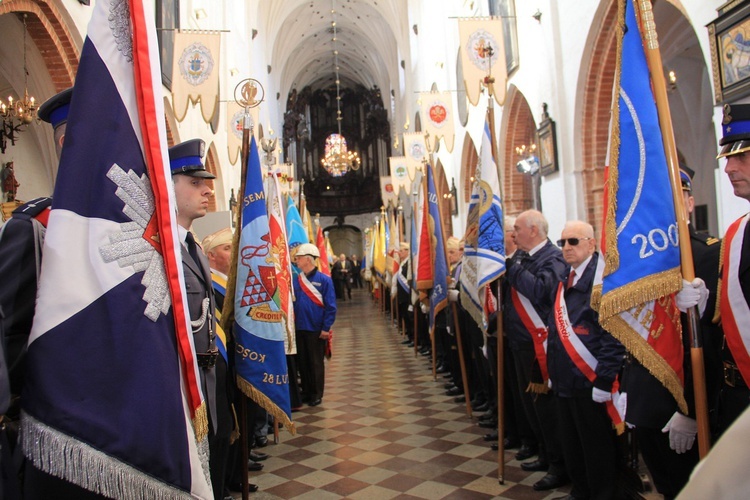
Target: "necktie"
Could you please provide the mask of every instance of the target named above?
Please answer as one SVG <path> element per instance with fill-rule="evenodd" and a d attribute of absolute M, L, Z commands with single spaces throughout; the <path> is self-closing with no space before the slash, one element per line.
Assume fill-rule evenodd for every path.
<path fill-rule="evenodd" d="M 575 274 L 576 276 L 575 270 L 571 269 L 568 279 L 566 289 L 570 289 L 573 285 L 574 283 Z"/>
<path fill-rule="evenodd" d="M 191 256 L 196 264 L 200 264 L 200 262 L 197 251 L 197 246 L 194 238 L 192 233 L 188 231 L 186 238 L 186 245 Z"/>

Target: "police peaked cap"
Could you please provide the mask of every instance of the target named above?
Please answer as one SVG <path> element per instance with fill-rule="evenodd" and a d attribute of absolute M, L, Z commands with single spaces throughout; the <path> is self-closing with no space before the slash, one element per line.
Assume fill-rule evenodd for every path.
<path fill-rule="evenodd" d="M 692 180 L 695 174 L 693 170 L 681 163 L 680 165 L 680 174 L 681 186 L 683 191 L 692 192 Z"/>
<path fill-rule="evenodd" d="M 71 87 L 51 97 L 40 106 L 38 110 L 38 117 L 42 120 L 51 124 L 55 128 L 62 124 L 66 123 L 68 115 L 70 103 L 74 89 Z"/>
<path fill-rule="evenodd" d="M 723 136 L 719 143 L 722 147 L 717 158 L 720 158 L 737 154 L 750 150 L 750 104 L 725 104 L 723 108 L 723 115 L 722 126 Z"/>
<path fill-rule="evenodd" d="M 214 179 L 217 177 L 206 170 L 202 160 L 205 150 L 205 142 L 201 139 L 192 139 L 169 148 L 170 167 L 172 175 L 180 174 L 208 179 Z"/>

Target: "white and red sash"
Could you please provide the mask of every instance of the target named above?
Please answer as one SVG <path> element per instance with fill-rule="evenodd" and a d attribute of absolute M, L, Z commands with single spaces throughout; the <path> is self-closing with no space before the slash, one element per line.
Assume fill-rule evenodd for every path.
<path fill-rule="evenodd" d="M 316 305 L 322 308 L 325 306 L 322 294 L 319 291 L 308 279 L 304 273 L 300 272 L 298 276 L 300 286 L 302 290 L 309 299 Z"/>
<path fill-rule="evenodd" d="M 567 353 L 580 372 L 593 384 L 597 377 L 596 372 L 598 361 L 581 340 L 572 328 L 564 296 L 564 286 L 561 282 L 558 287 L 554 308 L 554 316 L 560 339 Z M 618 434 L 624 432 L 624 415 L 620 413 L 618 401 L 621 396 L 619 389 L 619 383 L 616 378 L 612 387 L 612 399 L 604 404 Z"/>
<path fill-rule="evenodd" d="M 722 327 L 724 331 L 727 345 L 745 382 L 750 382 L 750 332 L 750 310 L 742 290 L 739 278 L 739 269 L 741 260 L 743 243 L 746 227 L 750 218 L 749 213 L 731 224 L 726 233 L 723 244 L 723 264 L 721 280 L 720 312 Z"/>
<path fill-rule="evenodd" d="M 547 364 L 547 346 L 548 328 L 542 320 L 527 297 L 519 293 L 514 287 L 510 287 L 511 295 L 514 306 L 520 318 L 522 323 L 529 333 L 533 342 L 537 361 L 539 365 L 543 381 L 546 384 L 549 379 Z"/>

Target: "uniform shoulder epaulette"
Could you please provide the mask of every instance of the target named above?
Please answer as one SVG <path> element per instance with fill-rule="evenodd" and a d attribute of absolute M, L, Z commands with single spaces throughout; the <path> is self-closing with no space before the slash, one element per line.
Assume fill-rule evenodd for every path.
<path fill-rule="evenodd" d="M 721 240 L 719 238 L 713 237 L 708 237 L 705 242 L 707 246 L 708 245 L 713 245 L 719 243 L 720 243 Z"/>
<path fill-rule="evenodd" d="M 13 212 L 13 217 L 26 217 L 31 218 L 35 217 L 51 206 L 52 201 L 52 197 L 40 197 L 25 203 L 17 208 Z"/>

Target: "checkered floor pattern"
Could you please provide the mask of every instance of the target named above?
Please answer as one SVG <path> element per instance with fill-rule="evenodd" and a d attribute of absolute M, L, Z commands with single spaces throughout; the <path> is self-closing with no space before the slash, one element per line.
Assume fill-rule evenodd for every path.
<path fill-rule="evenodd" d="M 293 414 L 297 427 L 296 437 L 282 430 L 279 444 L 270 444 L 261 451 L 270 454 L 263 471 L 250 474 L 250 481 L 261 487 L 251 498 L 316 499 L 388 499 L 392 498 L 439 499 L 550 499 L 566 495 L 570 487 L 550 492 L 536 492 L 530 486 L 544 476 L 543 472 L 525 473 L 514 458 L 515 450 L 506 451 L 505 482 L 499 485 L 497 455 L 482 438 L 487 432 L 466 416 L 465 407 L 444 394 L 444 378 L 434 380 L 426 358 L 414 355 L 414 351 L 400 344 L 401 337 L 375 301 L 364 290 L 353 290 L 353 300 L 340 303 L 335 326 L 333 357 L 327 362 L 325 394 L 321 406 L 304 408 Z"/>

